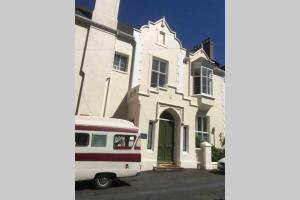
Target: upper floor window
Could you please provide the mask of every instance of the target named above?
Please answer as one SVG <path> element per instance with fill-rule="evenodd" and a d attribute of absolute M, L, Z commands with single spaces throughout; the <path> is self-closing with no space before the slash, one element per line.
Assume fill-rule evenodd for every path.
<path fill-rule="evenodd" d="M 193 94 L 204 94 L 211 95 L 213 94 L 212 83 L 213 85 L 212 78 L 213 70 L 208 68 L 201 66 L 203 67 L 199 67 L 197 66 L 193 68 Z"/>
<path fill-rule="evenodd" d="M 129 59 L 125 56 L 119 54 L 115 54 L 114 59 L 113 69 L 116 69 L 117 70 L 126 72 L 127 70 L 127 61 Z"/>
<path fill-rule="evenodd" d="M 167 71 L 168 63 L 165 61 L 157 58 L 153 58 L 152 66 L 151 83 L 151 87 L 165 87 L 165 86 L 167 83 Z"/>

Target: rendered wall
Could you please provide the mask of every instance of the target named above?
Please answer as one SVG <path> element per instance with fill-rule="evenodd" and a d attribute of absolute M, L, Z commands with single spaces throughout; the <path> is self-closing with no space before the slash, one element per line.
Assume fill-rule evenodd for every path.
<path fill-rule="evenodd" d="M 174 32 L 171 31 L 163 18 L 154 23 L 150 22 L 139 30 L 135 30 L 135 35 L 139 48 L 136 56 L 139 61 L 135 61 L 133 72 L 133 82 L 138 94 L 129 98 L 129 112 L 135 112 L 127 114 L 131 117 L 138 117 L 137 123 L 142 133 L 148 133 L 149 120 L 155 121 L 155 127 L 153 141 L 153 149 L 147 149 L 147 139 L 142 139 L 142 170 L 151 170 L 157 166 L 157 152 L 159 128 L 159 123 L 158 116 L 166 109 L 170 109 L 179 114 L 178 116 L 175 138 L 175 163 L 180 166 L 187 168 L 197 168 L 198 159 L 197 161 L 195 143 L 196 117 L 200 110 L 206 110 L 206 115 L 210 118 L 209 135 L 210 142 L 220 148 L 219 133 L 224 132 L 224 77 L 216 74 L 213 75 L 213 100 L 208 100 L 213 102 L 213 106 L 210 109 L 204 108 L 198 102 L 198 97 L 192 96 L 192 78 L 190 72 L 190 63 L 196 60 L 201 57 L 208 59 L 205 53 L 201 50 L 191 55 L 189 64 L 183 62 L 185 50 L 181 48 L 181 45 Z M 168 74 L 168 83 L 166 87 L 157 89 L 150 87 L 151 78 L 152 60 L 154 56 L 168 61 L 169 65 Z M 188 151 L 183 153 L 183 125 L 187 125 L 189 129 L 188 142 Z M 158 32 L 163 31 L 166 35 L 166 41 L 164 45 L 158 43 Z M 214 128 L 215 137 L 211 134 Z"/>
<path fill-rule="evenodd" d="M 76 109 L 75 114 L 85 114 L 99 116 L 103 116 L 106 107 L 107 97 L 106 97 L 109 81 L 111 74 L 116 39 L 115 35 L 93 26 L 86 30 L 78 25 L 76 23 L 75 28 L 75 101 Z M 119 5 L 119 0 L 97 0 L 93 14 L 92 19 L 94 21 L 113 28 L 116 28 Z M 85 47 L 83 44 L 86 38 L 87 34 L 88 36 Z M 86 55 L 82 55 L 84 51 Z"/>
<path fill-rule="evenodd" d="M 118 39 L 116 41 L 115 49 L 115 53 L 117 53 L 127 57 L 128 59 L 127 67 L 127 71 L 125 72 L 112 69 L 111 74 L 109 88 L 107 104 L 107 108 L 106 111 L 105 116 L 110 117 L 118 118 L 127 119 L 128 106 L 127 103 L 127 94 L 129 87 L 130 74 L 131 70 L 132 56 L 132 51 L 133 47 L 131 43 L 129 41 L 125 41 Z"/>

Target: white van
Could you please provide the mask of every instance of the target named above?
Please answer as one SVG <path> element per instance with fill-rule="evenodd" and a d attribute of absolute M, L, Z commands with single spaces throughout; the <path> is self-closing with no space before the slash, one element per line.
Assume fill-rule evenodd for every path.
<path fill-rule="evenodd" d="M 94 180 L 95 186 L 98 188 L 106 188 L 110 186 L 115 178 L 121 177 L 134 176 L 141 171 L 141 155 L 140 138 L 138 132 L 138 128 L 131 122 L 119 119 L 94 117 L 90 116 L 75 116 L 75 181 Z"/>

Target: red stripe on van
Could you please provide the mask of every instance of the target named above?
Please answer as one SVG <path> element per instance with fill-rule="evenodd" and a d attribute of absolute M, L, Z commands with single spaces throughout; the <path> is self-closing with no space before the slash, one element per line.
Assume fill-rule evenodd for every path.
<path fill-rule="evenodd" d="M 124 154 L 110 153 L 75 153 L 75 161 L 109 161 L 118 162 L 116 161 L 123 162 L 141 162 L 141 154 L 130 154 L 122 153 Z"/>
<path fill-rule="evenodd" d="M 75 130 L 81 130 L 96 131 L 100 131 L 117 132 L 125 132 L 134 133 L 138 133 L 138 129 L 131 128 L 127 128 L 111 127 L 98 126 L 84 125 L 75 125 Z"/>

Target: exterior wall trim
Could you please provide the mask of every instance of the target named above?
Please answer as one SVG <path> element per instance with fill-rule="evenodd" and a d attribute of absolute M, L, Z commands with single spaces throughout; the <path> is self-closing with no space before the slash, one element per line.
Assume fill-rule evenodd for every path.
<path fill-rule="evenodd" d="M 143 25 L 140 29 L 136 29 L 134 28 L 135 31 L 141 32 L 142 30 L 142 29 L 151 27 L 149 26 L 151 25 L 155 25 L 159 23 L 164 23 L 172 34 L 174 35 L 174 39 L 179 43 L 180 47 L 180 49 L 187 51 L 185 50 L 187 49 L 183 48 L 181 41 L 177 38 L 176 33 L 176 32 L 171 29 L 166 20 L 165 17 L 162 17 L 162 18 L 155 22 L 150 21 L 149 20 L 147 25 Z"/>
<path fill-rule="evenodd" d="M 172 88 L 175 89 L 175 94 L 180 95 L 182 96 L 182 100 L 187 101 L 188 101 L 190 106 L 194 107 L 198 107 L 198 105 L 197 104 L 193 104 L 191 99 L 187 97 L 185 97 L 183 93 L 177 91 L 175 86 L 167 85 L 168 88 Z M 148 92 L 144 93 L 146 92 L 142 92 L 138 91 L 137 94 L 143 96 L 150 97 L 150 93 L 160 94 L 159 93 L 159 91 L 157 90 L 153 90 L 149 89 Z"/>
<path fill-rule="evenodd" d="M 134 37 L 133 36 L 122 31 L 117 30 L 102 24 L 96 22 L 85 17 L 81 16 L 77 14 L 75 14 L 75 19 L 83 22 L 88 23 L 88 24 L 96 27 L 109 32 L 115 34 L 115 35 L 124 37 L 131 40 L 134 40 Z"/>
<path fill-rule="evenodd" d="M 180 109 L 180 113 L 179 117 L 181 118 L 181 124 L 179 125 L 182 125 L 184 121 L 184 106 L 173 104 L 160 101 L 157 101 L 156 110 L 156 120 L 157 122 L 160 118 L 159 117 L 159 108 L 161 105 L 166 106 L 168 106 L 172 108 L 172 107 L 174 108 L 178 108 Z"/>

